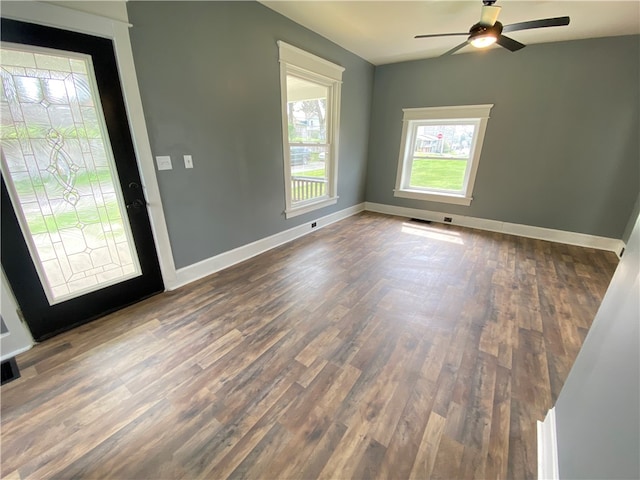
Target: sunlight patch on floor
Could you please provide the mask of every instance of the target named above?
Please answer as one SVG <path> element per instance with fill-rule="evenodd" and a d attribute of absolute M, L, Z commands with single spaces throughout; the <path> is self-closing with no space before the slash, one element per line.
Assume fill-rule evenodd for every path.
<path fill-rule="evenodd" d="M 461 245 L 465 245 L 458 232 L 446 232 L 429 227 L 416 225 L 407 223 L 403 223 L 401 230 L 402 233 L 414 235 L 436 240 L 444 241 Z"/>

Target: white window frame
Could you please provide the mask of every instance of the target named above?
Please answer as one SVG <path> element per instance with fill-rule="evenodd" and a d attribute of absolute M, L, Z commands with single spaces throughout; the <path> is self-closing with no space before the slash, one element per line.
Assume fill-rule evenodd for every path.
<path fill-rule="evenodd" d="M 285 215 L 287 219 L 337 203 L 338 161 L 338 149 L 341 90 L 343 67 L 316 56 L 282 41 L 278 41 L 279 53 L 281 93 L 284 173 L 285 181 Z M 303 202 L 292 203 L 290 156 L 290 148 L 288 130 L 287 90 L 287 75 L 291 75 L 328 87 L 327 104 L 328 114 L 326 119 L 327 151 L 325 161 L 328 181 L 326 191 L 326 195 Z"/>
<path fill-rule="evenodd" d="M 462 205 L 471 205 L 474 184 L 490 111 L 494 104 L 484 104 L 482 105 L 412 108 L 403 109 L 403 124 L 397 174 L 394 196 L 398 197 L 432 201 Z M 460 191 L 443 190 L 432 188 L 410 187 L 410 179 L 417 128 L 421 126 L 439 124 L 474 124 L 476 128 L 462 187 Z"/>

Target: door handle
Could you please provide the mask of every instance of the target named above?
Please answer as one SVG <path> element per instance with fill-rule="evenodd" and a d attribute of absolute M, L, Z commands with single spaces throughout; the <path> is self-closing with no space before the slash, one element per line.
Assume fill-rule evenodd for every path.
<path fill-rule="evenodd" d="M 125 205 L 128 210 L 138 210 L 143 207 L 147 205 L 146 201 L 138 198 Z M 139 193 L 140 185 L 136 182 L 133 181 L 128 184 L 129 189 L 135 191 Z"/>
<path fill-rule="evenodd" d="M 126 208 L 129 210 L 135 209 L 136 210 L 142 207 L 146 206 L 146 202 L 140 199 L 135 199 L 133 202 L 126 204 Z"/>

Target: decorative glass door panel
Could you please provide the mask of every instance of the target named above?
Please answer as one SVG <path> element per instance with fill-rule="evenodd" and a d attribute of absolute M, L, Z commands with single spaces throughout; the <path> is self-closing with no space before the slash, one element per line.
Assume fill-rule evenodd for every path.
<path fill-rule="evenodd" d="M 116 168 L 99 97 L 90 55 L 31 46 L 3 43 L 1 50 L 1 98 L 0 103 L 2 159 L 2 171 L 24 236 L 49 303 L 53 305 L 141 275 L 141 269 L 117 178 Z"/>

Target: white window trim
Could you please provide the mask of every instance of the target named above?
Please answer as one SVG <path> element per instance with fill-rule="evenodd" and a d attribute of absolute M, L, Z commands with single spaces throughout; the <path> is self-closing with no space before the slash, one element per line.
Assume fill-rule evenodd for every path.
<path fill-rule="evenodd" d="M 399 197 L 455 204 L 469 206 L 473 199 L 472 195 L 490 111 L 494 104 L 483 104 L 481 105 L 438 107 L 410 108 L 403 109 L 403 125 L 394 197 Z M 416 126 L 425 121 L 429 122 L 434 120 L 449 121 L 458 121 L 477 125 L 477 131 L 469 160 L 470 164 L 467 171 L 463 193 L 458 193 L 433 189 L 426 189 L 408 188 L 411 163 L 407 161 L 412 154 Z"/>
<path fill-rule="evenodd" d="M 337 203 L 338 159 L 339 129 L 342 75 L 345 69 L 340 66 L 284 42 L 278 41 L 279 52 L 283 143 L 283 156 L 285 184 L 285 217 L 288 219 Z M 286 80 L 288 73 L 329 87 L 330 114 L 327 120 L 327 142 L 329 146 L 328 153 L 329 161 L 327 165 L 329 182 L 327 187 L 327 196 L 294 205 L 291 200 L 291 183 L 290 154 L 288 133 L 287 84 Z"/>

